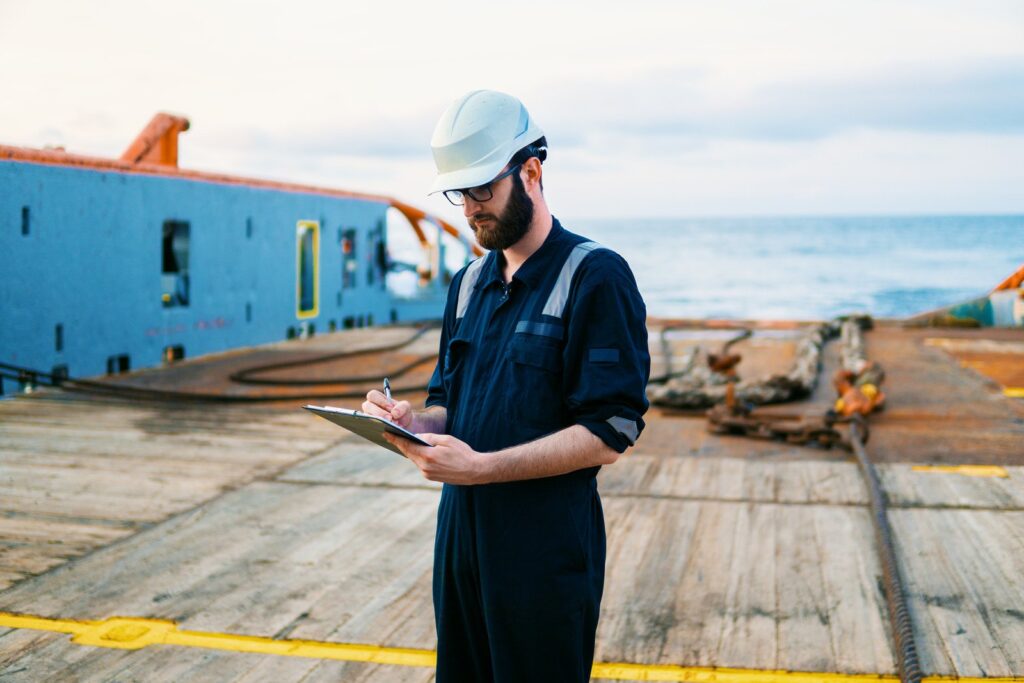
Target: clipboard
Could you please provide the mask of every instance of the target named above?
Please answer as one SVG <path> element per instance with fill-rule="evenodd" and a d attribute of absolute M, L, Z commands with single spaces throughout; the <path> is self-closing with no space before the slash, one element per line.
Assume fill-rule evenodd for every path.
<path fill-rule="evenodd" d="M 386 441 L 383 437 L 383 433 L 387 432 L 407 439 L 417 444 L 427 446 L 431 445 L 397 424 L 385 419 L 358 411 L 328 406 L 321 406 L 305 405 L 303 408 L 384 448 L 404 456 L 398 448 Z"/>

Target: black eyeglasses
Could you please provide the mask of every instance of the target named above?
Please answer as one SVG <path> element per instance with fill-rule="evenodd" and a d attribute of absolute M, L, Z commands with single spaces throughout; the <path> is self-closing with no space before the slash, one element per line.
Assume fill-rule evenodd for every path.
<path fill-rule="evenodd" d="M 456 206 L 464 206 L 466 196 L 477 202 L 485 202 L 490 200 L 493 196 L 492 185 L 515 172 L 522 166 L 522 162 L 510 168 L 487 183 L 476 187 L 470 188 L 447 190 L 443 193 L 450 203 Z"/>

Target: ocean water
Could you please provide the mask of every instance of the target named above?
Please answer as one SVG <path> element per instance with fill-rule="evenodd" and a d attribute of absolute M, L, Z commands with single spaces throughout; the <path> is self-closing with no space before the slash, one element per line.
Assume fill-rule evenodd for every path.
<path fill-rule="evenodd" d="M 628 260 L 651 315 L 668 317 L 819 320 L 851 312 L 867 312 L 877 317 L 904 317 L 983 295 L 1024 263 L 1024 216 L 921 216 L 917 217 L 839 217 L 671 219 L 636 219 L 564 220 L 565 227 L 615 249 Z"/>

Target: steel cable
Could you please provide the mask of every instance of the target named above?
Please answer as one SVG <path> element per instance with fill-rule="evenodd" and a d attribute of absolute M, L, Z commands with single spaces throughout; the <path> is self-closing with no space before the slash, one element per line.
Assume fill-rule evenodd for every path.
<path fill-rule="evenodd" d="M 899 673 L 902 683 L 920 683 L 922 677 L 912 625 L 905 595 L 904 586 L 897 562 L 891 527 L 888 519 L 886 498 L 875 468 L 868 455 L 861 434 L 861 419 L 855 419 L 850 424 L 850 440 L 862 474 L 868 486 L 872 518 L 883 575 L 886 601 L 896 647 L 896 653 Z"/>

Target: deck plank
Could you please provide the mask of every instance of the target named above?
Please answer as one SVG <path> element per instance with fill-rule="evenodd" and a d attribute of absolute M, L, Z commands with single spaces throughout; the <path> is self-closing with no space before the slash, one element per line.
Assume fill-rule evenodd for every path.
<path fill-rule="evenodd" d="M 697 528 L 698 506 L 691 504 L 676 504 L 672 507 L 675 514 L 663 515 L 670 505 L 656 500 L 613 500 L 605 500 L 609 534 L 605 595 L 603 599 L 596 656 L 604 661 L 655 662 L 678 660 L 681 654 L 672 650 L 672 637 L 679 627 L 678 585 L 691 555 L 690 546 Z"/>
<path fill-rule="evenodd" d="M 721 616 L 722 628 L 716 648 L 717 665 L 734 666 L 746 668 L 777 668 L 778 646 L 776 629 L 778 617 L 775 570 L 777 505 L 743 506 L 739 512 L 733 540 L 733 557 L 731 562 L 717 569 L 728 575 L 724 604 L 725 610 Z"/>
<path fill-rule="evenodd" d="M 427 480 L 413 464 L 401 456 L 384 451 L 361 439 L 339 443 L 328 450 L 293 466 L 276 478 L 280 481 L 311 482 L 373 486 L 426 488 L 440 490 L 441 484 Z"/>
<path fill-rule="evenodd" d="M 837 657 L 832 635 L 832 610 L 826 593 L 827 569 L 813 518 L 817 511 L 778 505 L 776 511 L 775 580 L 777 637 L 777 652 L 776 669 L 797 671 L 834 671 L 837 665 Z"/>
<path fill-rule="evenodd" d="M 622 458 L 613 466 L 602 469 L 600 479 L 602 494 L 609 495 L 661 496 L 695 500 L 740 501 L 790 503 L 825 503 L 841 505 L 867 504 L 866 491 L 855 464 L 844 459 L 823 461 L 779 461 L 768 458 L 716 458 L 681 456 L 647 455 L 641 451 Z"/>
<path fill-rule="evenodd" d="M 887 613 L 881 587 L 881 569 L 873 538 L 873 531 L 867 511 L 853 508 L 832 508 L 820 507 L 814 509 L 810 520 L 813 530 L 813 541 L 818 543 L 826 600 L 829 609 L 827 618 L 832 639 L 832 651 L 836 653 L 836 670 L 851 673 L 895 673 L 896 667 Z"/>
<path fill-rule="evenodd" d="M 922 665 L 926 672 L 942 675 L 981 676 L 1018 676 L 1024 668 L 1024 610 L 1024 595 L 1019 586 L 1019 577 L 1024 570 L 1024 555 L 1018 547 L 1007 553 L 1003 548 L 1012 537 L 1012 529 L 1024 522 L 1024 513 L 953 510 L 942 511 L 900 510 L 893 514 L 893 525 L 897 536 L 915 630 L 922 645 Z"/>
<path fill-rule="evenodd" d="M 912 465 L 901 464 L 879 466 L 882 483 L 892 505 L 898 507 L 922 507 L 926 506 L 1007 509 L 1024 510 L 1024 466 L 1005 466 L 1009 477 L 981 477 L 942 471 L 915 471 Z"/>

